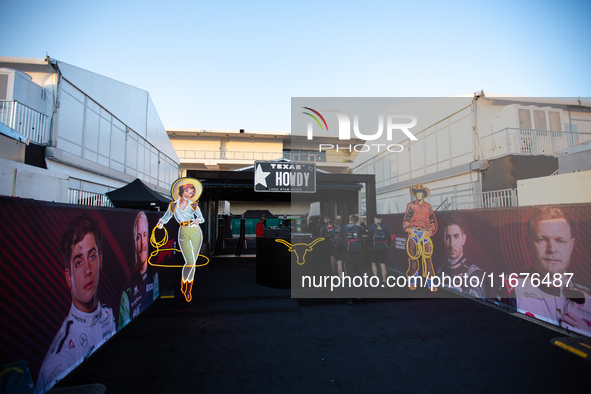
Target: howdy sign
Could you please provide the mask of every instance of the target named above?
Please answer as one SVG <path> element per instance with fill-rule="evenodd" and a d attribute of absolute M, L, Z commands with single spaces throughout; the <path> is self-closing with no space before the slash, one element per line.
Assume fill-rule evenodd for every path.
<path fill-rule="evenodd" d="M 255 171 L 254 188 L 255 192 L 289 192 L 312 193 L 316 192 L 316 163 L 289 163 L 273 162 L 255 161 Z"/>

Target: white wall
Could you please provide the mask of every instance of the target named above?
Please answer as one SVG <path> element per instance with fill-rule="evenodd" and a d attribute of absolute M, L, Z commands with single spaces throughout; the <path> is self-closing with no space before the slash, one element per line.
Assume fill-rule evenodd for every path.
<path fill-rule="evenodd" d="M 0 134 L 0 158 L 17 162 L 24 163 L 25 155 L 25 144 L 19 141 L 17 141 L 4 135 Z M 0 127 L 5 126 L 1 125 Z"/>
<path fill-rule="evenodd" d="M 68 202 L 68 176 L 57 172 L 51 171 L 4 159 L 0 159 L 0 195 L 2 195 L 47 201 L 66 203 Z"/>
<path fill-rule="evenodd" d="M 226 144 L 226 150 L 229 151 L 258 152 L 283 152 L 283 141 L 275 139 L 259 139 L 261 138 L 254 139 L 254 138 L 249 141 L 248 139 L 238 139 L 234 140 L 230 139 Z"/>
<path fill-rule="evenodd" d="M 417 141 L 406 140 L 401 143 L 403 150 L 399 152 L 384 152 L 368 159 L 365 155 L 359 155 L 351 172 L 358 174 L 376 174 L 376 189 L 415 178 L 431 174 L 460 165 L 469 163 L 475 160 L 472 136 L 472 129 L 471 108 L 465 108 L 458 113 L 441 120 L 416 134 Z M 365 156 L 366 162 L 359 163 Z"/>
<path fill-rule="evenodd" d="M 91 172 L 76 167 L 72 167 L 67 164 L 64 164 L 58 161 L 48 160 L 47 163 L 48 170 L 64 174 L 68 174 L 69 178 L 69 187 L 75 189 L 79 189 L 99 193 L 105 193 L 124 186 L 133 181 L 130 177 L 125 180 L 118 180 L 102 175 L 97 172 Z"/>
<path fill-rule="evenodd" d="M 55 127 L 57 136 L 56 147 L 75 156 L 90 161 L 84 168 L 98 172 L 106 172 L 93 164 L 95 163 L 129 176 L 133 179 L 138 178 L 144 181 L 153 187 L 159 187 L 166 191 L 178 175 L 178 167 L 172 158 L 163 153 L 160 146 L 155 145 L 146 137 L 126 125 L 116 117 L 69 82 L 64 80 L 61 85 L 60 106 Z M 167 135 L 162 127 L 163 135 L 168 139 Z"/>
<path fill-rule="evenodd" d="M 53 66 L 46 63 L 44 59 L 0 58 L 0 66 L 21 70 L 26 80 L 30 79 L 40 87 L 29 82 L 28 86 L 20 87 L 18 93 L 36 97 L 44 91 L 43 100 L 33 107 L 47 115 L 53 114 L 57 104 L 57 112 L 52 119 L 51 148 L 56 148 L 53 156 L 47 156 L 48 162 L 56 155 L 69 160 L 60 163 L 85 171 L 102 174 L 119 181 L 139 178 L 155 190 L 166 191 L 178 176 L 179 161 L 148 92 L 138 88 L 62 62 L 56 63 L 61 73 L 59 88 L 57 93 L 57 73 Z M 102 187 L 111 187 L 111 183 L 104 183 Z M 95 182 L 86 178 L 80 181 Z M 71 171 L 65 168 L 65 175 Z M 59 103 L 55 99 L 56 91 Z"/>
<path fill-rule="evenodd" d="M 176 136 L 171 138 L 171 142 L 176 151 L 207 151 L 220 152 L 221 141 L 221 137 L 215 137 L 201 136 L 197 137 L 191 136 Z M 178 156 L 183 159 L 195 157 L 198 158 L 203 156 L 199 154 L 194 154 L 193 152 L 187 153 L 181 152 Z"/>
<path fill-rule="evenodd" d="M 524 180 L 517 181 L 518 197 L 519 206 L 541 205 L 548 204 L 587 203 L 591 203 L 591 170 L 587 171 L 563 174 Z"/>
<path fill-rule="evenodd" d="M 477 173 L 468 173 L 457 176 L 425 183 L 424 186 L 430 189 L 430 195 L 426 200 L 435 209 L 448 198 L 447 202 L 449 202 L 453 196 L 460 195 L 469 194 L 479 191 L 475 189 L 475 184 L 478 179 Z M 377 214 L 401 213 L 405 212 L 406 206 L 408 203 L 415 199 L 410 193 L 410 188 L 406 187 L 390 192 L 378 194 L 376 199 L 377 205 Z M 361 204 L 365 208 L 365 197 L 363 197 Z"/>
<path fill-rule="evenodd" d="M 588 133 L 591 132 L 591 113 L 587 112 L 577 111 L 571 110 L 568 115 L 570 118 L 570 122 L 567 118 L 568 125 L 567 123 L 568 128 L 567 131 L 580 132 L 584 132 Z"/>

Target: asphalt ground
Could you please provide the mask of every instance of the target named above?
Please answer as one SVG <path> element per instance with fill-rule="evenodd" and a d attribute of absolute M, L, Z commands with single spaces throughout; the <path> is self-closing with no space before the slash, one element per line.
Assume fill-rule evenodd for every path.
<path fill-rule="evenodd" d="M 470 299 L 458 298 L 427 299 L 423 298 L 365 299 L 348 306 L 342 299 L 291 299 L 290 291 L 264 287 L 255 284 L 255 258 L 213 258 L 208 269 L 198 271 L 193 289 L 194 300 L 188 304 L 174 298 L 158 300 L 55 387 L 61 388 L 100 383 L 107 387 L 108 393 L 162 393 L 237 392 L 241 393 L 360 392 L 376 393 L 405 391 L 470 393 L 477 392 L 519 393 L 588 390 L 591 363 L 551 344 L 550 339 L 565 335 Z"/>

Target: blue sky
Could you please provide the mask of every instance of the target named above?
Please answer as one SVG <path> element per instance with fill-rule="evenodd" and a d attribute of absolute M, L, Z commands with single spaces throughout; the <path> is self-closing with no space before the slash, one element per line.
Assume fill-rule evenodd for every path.
<path fill-rule="evenodd" d="M 276 1 L 117 1 L 105 0 L 100 2 L 15 0 L 3 5 L 0 20 L 4 32 L 0 47 L 0 56 L 44 58 L 47 52 L 51 57 L 149 91 L 165 127 L 219 129 L 239 129 L 288 132 L 290 128 L 290 97 L 439 97 L 479 91 L 528 96 L 591 97 L 591 1 L 490 1 L 406 2 L 382 1 L 304 1 L 282 4 Z"/>

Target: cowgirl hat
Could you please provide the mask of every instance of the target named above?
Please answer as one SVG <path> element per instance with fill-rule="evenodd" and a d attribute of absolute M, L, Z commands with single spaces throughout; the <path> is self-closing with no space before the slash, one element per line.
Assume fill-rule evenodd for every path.
<path fill-rule="evenodd" d="M 202 193 L 203 187 L 201 183 L 197 179 L 184 177 L 176 180 L 173 184 L 171 188 L 171 194 L 173 201 L 178 199 L 182 197 L 181 193 L 179 193 L 179 189 L 184 186 L 191 185 L 195 188 L 195 195 L 189 201 L 193 202 L 197 201 Z"/>
<path fill-rule="evenodd" d="M 416 197 L 415 198 L 419 199 L 418 198 L 416 194 L 419 192 L 423 192 L 423 199 L 427 198 L 429 196 L 430 192 L 430 190 L 419 183 L 419 184 L 416 185 L 410 188 L 411 194 Z"/>

